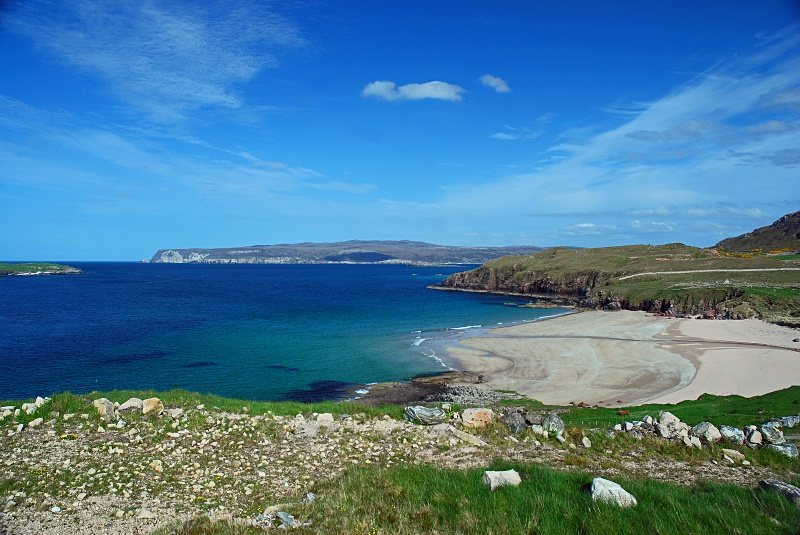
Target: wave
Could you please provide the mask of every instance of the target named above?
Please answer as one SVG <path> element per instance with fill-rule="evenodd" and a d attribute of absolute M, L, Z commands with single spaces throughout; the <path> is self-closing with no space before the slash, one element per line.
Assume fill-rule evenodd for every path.
<path fill-rule="evenodd" d="M 457 327 L 453 327 L 447 329 L 449 330 L 465 330 L 477 328 L 481 328 L 483 326 L 481 325 L 469 325 L 471 326 Z"/>

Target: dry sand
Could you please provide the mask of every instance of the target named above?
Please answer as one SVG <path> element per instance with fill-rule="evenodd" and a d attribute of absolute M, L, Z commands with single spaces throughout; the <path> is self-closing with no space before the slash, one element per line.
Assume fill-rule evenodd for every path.
<path fill-rule="evenodd" d="M 447 349 L 450 356 L 458 361 L 463 369 L 484 374 L 489 385 L 496 389 L 513 390 L 548 404 L 588 403 L 606 406 L 633 405 L 647 402 L 672 403 L 696 398 L 703 393 L 754 396 L 800 384 L 800 344 L 792 341 L 800 336 L 800 331 L 755 320 L 726 321 L 664 318 L 636 311 L 603 312 L 598 311 L 573 314 L 543 321 L 493 329 L 482 335 L 461 340 Z"/>

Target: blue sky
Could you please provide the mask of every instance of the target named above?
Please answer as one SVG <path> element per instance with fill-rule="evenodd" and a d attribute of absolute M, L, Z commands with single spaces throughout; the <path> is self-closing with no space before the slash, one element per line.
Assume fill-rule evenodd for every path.
<path fill-rule="evenodd" d="M 682 242 L 703 247 L 763 225 L 800 208 L 800 9 L 794 1 L 624 2 L 351 1 L 345 2 L 185 1 L 11 0 L 0 7 L 0 259 L 134 260 L 151 256 L 157 248 L 208 247 L 357 239 L 408 239 L 455 245 L 606 245 Z"/>

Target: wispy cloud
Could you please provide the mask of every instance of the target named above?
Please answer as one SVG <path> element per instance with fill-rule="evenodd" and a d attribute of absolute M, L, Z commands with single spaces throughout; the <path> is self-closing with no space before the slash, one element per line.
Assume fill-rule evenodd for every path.
<path fill-rule="evenodd" d="M 212 4 L 183 3 L 179 0 L 168 2 L 118 2 L 111 0 L 80 0 L 65 2 L 54 0 L 32 0 L 18 3 L 5 17 L 5 25 L 13 31 L 27 36 L 37 48 L 57 61 L 96 77 L 123 103 L 159 122 L 167 123 L 185 119 L 191 111 L 207 107 L 235 109 L 244 105 L 235 85 L 252 79 L 262 69 L 277 64 L 279 52 L 303 46 L 307 43 L 294 25 L 258 2 L 220 2 Z"/>
<path fill-rule="evenodd" d="M 505 80 L 499 77 L 494 76 L 490 74 L 486 74 L 480 77 L 481 83 L 486 86 L 493 89 L 498 93 L 508 93 L 512 91 L 509 86 Z"/>
<path fill-rule="evenodd" d="M 460 101 L 465 90 L 459 86 L 440 81 L 432 81 L 424 83 L 412 83 L 404 85 L 398 87 L 393 81 L 373 81 L 362 89 L 362 96 L 388 101 L 408 100 L 412 101 L 416 100 L 429 99 L 452 101 Z"/>

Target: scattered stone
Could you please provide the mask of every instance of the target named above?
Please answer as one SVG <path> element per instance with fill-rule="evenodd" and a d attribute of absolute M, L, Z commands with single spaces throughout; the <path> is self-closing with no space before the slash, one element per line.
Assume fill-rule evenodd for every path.
<path fill-rule="evenodd" d="M 120 413 L 143 412 L 143 400 L 139 398 L 132 397 L 119 406 L 118 410 Z"/>
<path fill-rule="evenodd" d="M 543 420 L 542 426 L 547 433 L 554 433 L 558 436 L 563 435 L 565 427 L 563 422 L 559 416 L 556 413 L 552 412 Z"/>
<path fill-rule="evenodd" d="M 519 413 L 514 413 L 504 415 L 501 419 L 507 428 L 513 433 L 518 434 L 524 432 L 528 427 L 523 416 Z"/>
<path fill-rule="evenodd" d="M 447 420 L 447 415 L 445 411 L 439 408 L 429 408 L 421 406 L 409 406 L 404 409 L 403 415 L 408 421 L 413 422 L 417 421 L 424 425 L 433 425 L 442 423 Z"/>
<path fill-rule="evenodd" d="M 295 527 L 297 523 L 293 515 L 290 514 L 283 511 L 276 512 L 276 517 L 281 521 L 283 526 L 290 528 Z"/>
<path fill-rule="evenodd" d="M 152 520 L 157 518 L 157 515 L 147 509 L 141 509 L 140 513 L 138 514 L 137 519 L 142 520 Z"/>
<path fill-rule="evenodd" d="M 334 418 L 332 414 L 330 413 L 322 413 L 317 416 L 316 421 L 319 423 L 334 423 Z"/>
<path fill-rule="evenodd" d="M 463 411 L 461 416 L 463 424 L 468 427 L 483 427 L 491 424 L 493 420 L 493 410 L 486 408 L 468 408 Z"/>
<path fill-rule="evenodd" d="M 588 437 L 584 436 L 582 439 L 582 445 L 586 448 L 590 448 L 592 447 L 592 443 L 590 439 Z"/>
<path fill-rule="evenodd" d="M 156 397 L 143 400 L 143 414 L 147 415 L 152 414 L 155 416 L 160 416 L 164 410 L 164 406 L 161 400 Z"/>
<path fill-rule="evenodd" d="M 37 427 L 43 423 L 43 418 L 40 417 L 35 419 L 28 423 L 28 427 L 31 428 Z"/>
<path fill-rule="evenodd" d="M 167 409 L 163 412 L 174 420 L 177 420 L 181 418 L 184 414 L 184 410 L 181 408 L 174 408 L 172 409 Z"/>
<path fill-rule="evenodd" d="M 612 481 L 598 477 L 593 479 L 591 486 L 591 493 L 593 500 L 617 505 L 621 507 L 627 507 L 636 506 L 637 502 L 636 498 L 625 490 L 618 484 Z"/>
<path fill-rule="evenodd" d="M 539 435 L 545 437 L 549 436 L 547 432 L 544 429 L 542 425 L 538 424 L 530 424 L 530 429 L 535 435 Z"/>
<path fill-rule="evenodd" d="M 745 460 L 745 455 L 740 452 L 736 450 L 731 449 L 723 448 L 722 453 L 730 458 L 732 462 L 741 462 Z"/>
<path fill-rule="evenodd" d="M 759 481 L 759 485 L 762 489 L 778 493 L 793 503 L 800 509 L 800 488 L 777 480 L 769 479 Z"/>
<path fill-rule="evenodd" d="M 777 423 L 769 422 L 764 424 L 760 427 L 760 431 L 763 438 L 767 443 L 775 445 L 784 444 L 786 441 L 782 432 Z"/>
<path fill-rule="evenodd" d="M 741 429 L 726 425 L 722 425 L 719 429 L 720 433 L 725 440 L 729 442 L 741 445 L 745 442 L 745 434 Z"/>
<path fill-rule="evenodd" d="M 23 403 L 21 407 L 22 411 L 29 415 L 36 411 L 39 408 L 34 404 L 36 403 Z"/>
<path fill-rule="evenodd" d="M 109 422 L 115 420 L 116 416 L 114 410 L 114 405 L 111 401 L 106 398 L 101 398 L 93 400 L 93 405 L 104 420 Z"/>
<path fill-rule="evenodd" d="M 491 492 L 502 486 L 519 486 L 521 479 L 519 473 L 514 470 L 508 470 L 504 471 L 485 471 L 483 475 L 483 481 L 490 489 Z"/>
<path fill-rule="evenodd" d="M 702 422 L 691 428 L 691 434 L 706 444 L 712 444 L 722 440 L 722 436 L 719 430 L 714 425 L 709 422 Z"/>
<path fill-rule="evenodd" d="M 773 450 L 789 457 L 798 458 L 798 450 L 796 444 L 787 443 L 785 444 L 769 444 L 768 447 Z"/>
<path fill-rule="evenodd" d="M 781 427 L 788 428 L 792 428 L 800 426 L 800 414 L 796 415 L 783 417 L 779 420 Z"/>

